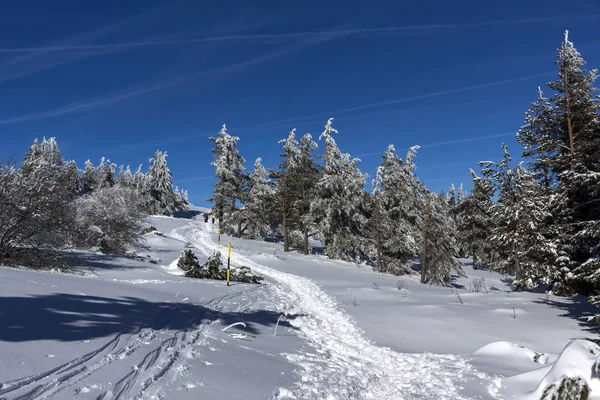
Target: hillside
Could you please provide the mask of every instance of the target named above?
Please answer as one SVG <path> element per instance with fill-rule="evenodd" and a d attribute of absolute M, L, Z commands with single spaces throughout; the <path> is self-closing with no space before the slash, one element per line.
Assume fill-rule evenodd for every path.
<path fill-rule="evenodd" d="M 222 399 L 227 398 L 274 399 L 398 399 L 523 398 L 526 392 L 533 392 L 548 374 L 559 375 L 564 361 L 554 369 L 552 364 L 571 339 L 599 339 L 575 318 L 586 313 L 587 303 L 536 293 L 510 292 L 510 281 L 498 274 L 472 269 L 464 259 L 469 278 L 455 278 L 452 289 L 420 285 L 416 279 L 373 273 L 369 267 L 331 260 L 319 255 L 302 256 L 294 252 L 284 253 L 280 244 L 221 237 L 221 250 L 232 244 L 232 266 L 246 265 L 266 280 L 260 285 L 234 283 L 228 287 L 224 282 L 185 278 L 175 264 L 183 248 L 193 249 L 202 263 L 217 249 L 217 231 L 194 211 L 179 218 L 151 216 L 147 222 L 158 230 L 146 235 L 148 249 L 139 253 L 136 259 L 81 252 L 76 255 L 78 266 L 76 275 L 5 268 L 0 269 L 0 398 L 157 399 Z M 572 347 L 587 348 L 593 344 L 576 340 L 567 350 L 582 355 Z"/>

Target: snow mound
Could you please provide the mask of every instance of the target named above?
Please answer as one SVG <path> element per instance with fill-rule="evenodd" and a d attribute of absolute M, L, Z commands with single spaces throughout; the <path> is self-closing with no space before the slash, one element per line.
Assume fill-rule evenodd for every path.
<path fill-rule="evenodd" d="M 554 363 L 548 366 L 545 374 L 534 390 L 518 397 L 524 400 L 555 400 L 560 400 L 574 398 L 584 398 L 582 392 L 589 391 L 589 396 L 594 398 L 600 394 L 600 347 L 592 342 L 578 339 L 568 343 Z M 520 379 L 519 376 L 510 379 Z"/>
<path fill-rule="evenodd" d="M 503 341 L 495 342 L 482 347 L 474 352 L 473 355 L 486 356 L 504 356 L 509 357 L 512 359 L 528 359 L 533 362 L 540 364 L 546 364 L 548 361 L 548 355 L 544 353 L 539 353 L 520 345 Z"/>

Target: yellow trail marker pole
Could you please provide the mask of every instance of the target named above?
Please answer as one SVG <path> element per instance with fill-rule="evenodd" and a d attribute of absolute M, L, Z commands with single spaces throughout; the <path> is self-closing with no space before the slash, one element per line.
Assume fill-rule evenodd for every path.
<path fill-rule="evenodd" d="M 227 286 L 230 286 L 230 260 L 231 248 L 231 244 L 228 244 L 228 248 L 227 267 L 227 274 L 226 276 Z"/>

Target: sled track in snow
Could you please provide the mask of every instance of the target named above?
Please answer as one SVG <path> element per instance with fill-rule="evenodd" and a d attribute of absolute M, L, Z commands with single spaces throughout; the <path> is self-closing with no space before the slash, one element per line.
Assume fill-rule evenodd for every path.
<path fill-rule="evenodd" d="M 497 388 L 494 379 L 475 370 L 466 357 L 457 355 L 417 354 L 402 354 L 387 348 L 377 346 L 368 340 L 347 315 L 339 309 L 337 302 L 309 279 L 271 269 L 236 253 L 234 264 L 247 266 L 270 280 L 273 288 L 290 307 L 284 312 L 300 316 L 290 321 L 315 349 L 315 354 L 286 354 L 287 358 L 300 368 L 301 379 L 294 388 L 281 390 L 272 398 L 277 399 L 372 399 L 382 400 L 417 399 L 446 399 L 450 400 L 469 399 L 462 392 L 462 386 L 468 381 L 474 380 L 486 385 L 489 397 L 497 397 Z M 210 232 L 201 224 L 190 224 L 172 232 L 173 236 L 190 242 L 207 256 L 217 249 Z"/>
<path fill-rule="evenodd" d="M 110 366 L 114 363 L 126 364 L 133 354 L 144 349 L 148 351 L 137 365 L 129 365 L 130 372 L 120 378 L 115 379 L 116 383 L 109 389 L 97 396 L 96 400 L 117 400 L 154 398 L 174 385 L 182 374 L 186 372 L 185 359 L 193 356 L 195 346 L 206 343 L 209 326 L 216 322 L 220 311 L 229 306 L 229 300 L 246 295 L 251 295 L 260 290 L 258 286 L 247 290 L 228 294 L 213 299 L 201 305 L 211 310 L 207 315 L 191 317 L 187 325 L 195 328 L 188 330 L 181 330 L 147 350 L 147 341 L 156 341 L 161 330 L 167 328 L 178 314 L 178 305 L 174 304 L 161 312 L 152 322 L 160 329 L 140 328 L 134 333 L 120 333 L 95 350 L 42 373 L 16 380 L 0 383 L 0 400 L 26 400 L 58 398 L 60 392 L 68 388 L 75 390 L 77 384 Z M 243 312 L 239 307 L 233 312 Z"/>

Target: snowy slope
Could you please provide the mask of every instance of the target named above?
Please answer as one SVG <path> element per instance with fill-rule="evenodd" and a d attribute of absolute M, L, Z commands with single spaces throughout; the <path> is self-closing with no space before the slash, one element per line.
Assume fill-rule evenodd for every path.
<path fill-rule="evenodd" d="M 468 288 L 472 277 L 484 277 L 489 293 L 470 293 L 463 289 L 431 288 L 411 279 L 375 274 L 368 268 L 318 257 L 281 252 L 277 244 L 221 237 L 222 249 L 231 242 L 233 265 L 245 265 L 266 278 L 263 285 L 236 284 L 228 287 L 222 282 L 195 280 L 182 277 L 175 263 L 182 249 L 191 248 L 203 262 L 216 248 L 217 232 L 195 211 L 178 218 L 151 217 L 148 223 L 159 230 L 146 235 L 148 248 L 133 259 L 79 253 L 80 276 L 0 268 L 0 398 L 160 399 L 221 399 L 228 398 L 259 399 L 406 399 L 519 398 L 537 393 L 538 386 L 559 375 L 572 357 L 566 353 L 561 364 L 554 365 L 559 353 L 572 338 L 598 338 L 593 333 L 583 331 L 574 319 L 560 316 L 573 307 L 571 301 L 532 293 L 507 293 L 501 276 L 467 268 L 471 278 L 454 282 Z M 223 332 L 224 327 L 242 321 L 247 327 L 238 325 Z M 399 280 L 407 288 L 398 291 Z"/>

